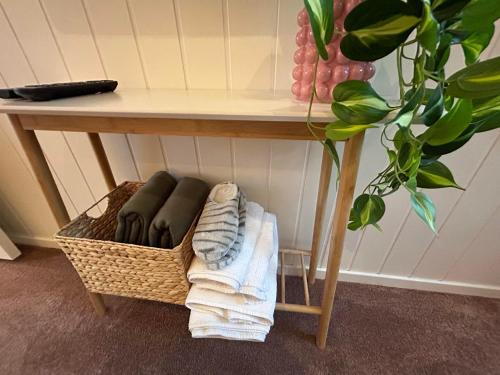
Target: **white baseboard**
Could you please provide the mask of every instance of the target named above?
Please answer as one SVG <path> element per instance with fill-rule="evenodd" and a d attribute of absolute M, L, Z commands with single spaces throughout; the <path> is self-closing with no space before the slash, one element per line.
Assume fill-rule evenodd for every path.
<path fill-rule="evenodd" d="M 30 236 L 14 234 L 9 234 L 10 239 L 17 245 L 26 245 L 42 247 L 51 248 L 59 248 L 55 240 L 51 238 L 43 237 Z"/>
<path fill-rule="evenodd" d="M 457 282 L 418 278 L 411 278 L 400 276 L 389 275 L 340 270 L 339 279 L 340 281 L 400 288 L 437 292 L 465 295 L 478 296 L 492 298 L 500 298 L 500 286 L 487 285 Z M 301 275 L 301 267 L 286 266 L 286 270 L 287 274 L 294 275 Z M 318 279 L 324 279 L 326 270 L 325 268 L 318 268 L 317 273 Z"/>
<path fill-rule="evenodd" d="M 495 298 L 500 298 L 500 286 L 485 285 L 428 279 L 416 278 L 411 278 L 400 276 L 340 270 L 339 281 L 402 288 L 447 293 Z M 9 236 L 14 243 L 43 247 L 54 248 L 58 248 L 57 244 L 52 238 L 42 237 L 34 237 L 22 235 L 11 234 Z M 286 272 L 290 275 L 301 275 L 301 268 L 292 266 L 286 266 Z M 318 279 L 324 279 L 326 268 L 318 268 L 317 273 Z"/>

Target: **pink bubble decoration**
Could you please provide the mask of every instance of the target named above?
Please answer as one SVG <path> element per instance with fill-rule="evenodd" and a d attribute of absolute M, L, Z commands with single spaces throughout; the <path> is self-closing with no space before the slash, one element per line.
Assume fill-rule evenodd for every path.
<path fill-rule="evenodd" d="M 364 76 L 364 72 L 365 68 L 364 64 L 360 63 L 356 64 L 352 64 L 350 68 L 349 77 L 350 80 L 362 80 Z"/>
<path fill-rule="evenodd" d="M 318 54 L 318 53 L 315 46 L 311 45 L 307 45 L 306 48 L 305 58 L 306 62 L 310 64 L 314 64 L 317 58 Z"/>
<path fill-rule="evenodd" d="M 371 63 L 365 63 L 365 73 L 363 79 L 364 80 L 368 80 L 372 78 L 374 76 L 375 72 L 375 68 L 373 64 Z"/>
<path fill-rule="evenodd" d="M 310 98 L 312 91 L 312 85 L 309 83 L 304 83 L 301 85 L 300 94 L 300 99 L 303 100 L 307 100 Z"/>
<path fill-rule="evenodd" d="M 303 64 L 302 82 L 305 83 L 312 83 L 314 74 L 314 66 L 311 64 L 305 64 L 304 66 Z"/>
<path fill-rule="evenodd" d="M 295 51 L 294 56 L 294 62 L 297 64 L 303 64 L 305 61 L 305 54 L 306 50 L 305 47 L 303 47 Z"/>
<path fill-rule="evenodd" d="M 332 72 L 332 71 L 331 67 L 327 64 L 321 63 L 319 63 L 317 73 L 317 82 L 325 82 L 329 80 L 331 76 Z"/>
<path fill-rule="evenodd" d="M 301 83 L 297 81 L 293 83 L 292 88 L 292 92 L 294 96 L 298 97 L 300 96 L 301 88 Z"/>
<path fill-rule="evenodd" d="M 316 86 L 316 92 L 320 100 L 324 101 L 328 100 L 329 96 L 329 88 L 326 84 L 322 83 L 318 83 Z"/>
<path fill-rule="evenodd" d="M 297 33 L 296 38 L 296 44 L 299 46 L 304 46 L 307 42 L 307 34 L 304 29 L 302 29 Z"/>
<path fill-rule="evenodd" d="M 303 67 L 302 65 L 298 65 L 293 69 L 292 76 L 295 81 L 299 81 L 302 79 L 303 71 Z"/>
<path fill-rule="evenodd" d="M 335 83 L 339 83 L 344 81 L 348 79 L 349 77 L 350 70 L 349 65 L 343 65 L 339 64 L 333 67 L 333 80 Z"/>
<path fill-rule="evenodd" d="M 348 80 L 368 80 L 375 75 L 375 66 L 369 62 L 358 62 L 350 60 L 341 53 L 340 46 L 340 39 L 337 34 L 326 47 L 329 58 L 325 61 L 320 58 L 316 78 L 316 92 L 319 100 L 323 102 L 331 102 L 333 90 L 338 83 Z M 297 17 L 297 23 L 300 29 L 296 35 L 296 43 L 298 47 L 293 58 L 296 65 L 293 70 L 292 75 L 294 82 L 292 86 L 292 93 L 297 100 L 306 101 L 310 99 L 314 74 L 314 64 L 317 58 L 318 54 L 314 41 L 314 37 L 309 22 L 307 11 L 302 8 Z M 336 32 L 344 32 L 344 20 L 348 13 L 363 0 L 335 0 L 333 5 L 335 18 L 334 23 Z"/>
<path fill-rule="evenodd" d="M 306 9 L 302 9 L 299 13 L 297 17 L 297 22 L 300 27 L 305 26 L 309 24 L 309 20 L 308 15 Z"/>

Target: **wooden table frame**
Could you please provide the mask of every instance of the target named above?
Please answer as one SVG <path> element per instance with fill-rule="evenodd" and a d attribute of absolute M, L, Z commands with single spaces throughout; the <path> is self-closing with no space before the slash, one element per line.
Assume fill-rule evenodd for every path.
<path fill-rule="evenodd" d="M 309 140 L 313 139 L 303 122 L 190 119 L 127 117 L 97 117 L 91 116 L 19 114 L 9 110 L 8 116 L 31 165 L 57 223 L 61 227 L 70 221 L 69 216 L 36 136 L 34 130 L 53 130 L 86 132 L 88 136 L 109 189 L 114 189 L 116 184 L 99 135 L 103 132 L 165 135 L 218 136 L 245 138 L 287 139 L 296 140 Z M 315 283 L 319 252 L 320 238 L 333 163 L 325 150 L 323 154 L 317 199 L 311 251 L 281 250 L 282 262 L 286 253 L 300 255 L 303 272 L 306 305 L 285 303 L 285 272 L 282 272 L 281 302 L 276 305 L 277 310 L 319 315 L 319 325 L 316 337 L 316 343 L 319 348 L 325 348 L 334 300 L 346 229 L 355 186 L 364 134 L 362 133 L 347 140 L 344 149 L 332 229 L 330 235 L 329 255 L 321 306 L 309 306 L 308 284 Z M 88 292 L 90 300 L 98 315 L 103 315 L 105 311 L 102 295 Z M 305 277 L 304 255 L 311 255 L 308 278 Z"/>

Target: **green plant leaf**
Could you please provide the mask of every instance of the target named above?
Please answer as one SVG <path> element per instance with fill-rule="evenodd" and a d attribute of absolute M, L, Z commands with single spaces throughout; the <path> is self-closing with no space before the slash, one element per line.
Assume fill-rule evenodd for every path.
<path fill-rule="evenodd" d="M 332 111 L 337 117 L 347 123 L 356 125 L 363 124 L 369 124 L 377 122 L 383 119 L 391 110 L 386 101 L 376 93 L 368 82 L 355 80 L 351 80 L 340 83 L 336 86 L 333 93 L 334 101 L 332 104 Z"/>
<path fill-rule="evenodd" d="M 420 160 L 421 154 L 418 148 L 415 143 L 409 142 L 404 142 L 398 152 L 397 161 L 400 171 L 404 173 L 410 177 L 414 175 L 420 164 Z"/>
<path fill-rule="evenodd" d="M 372 61 L 377 60 L 389 54 L 397 48 L 400 44 L 404 42 L 412 31 L 420 21 L 420 14 L 415 14 L 415 8 L 407 3 L 399 0 L 366 0 L 360 4 L 349 13 L 345 20 L 344 25 L 347 32 L 341 42 L 341 49 L 343 54 L 352 60 L 363 61 Z"/>
<path fill-rule="evenodd" d="M 450 112 L 449 112 L 430 127 L 423 135 L 425 142 L 434 146 L 442 145 L 450 142 L 456 139 L 467 127 L 471 121 L 472 115 L 472 101 L 465 99 L 460 99 L 455 103 Z"/>
<path fill-rule="evenodd" d="M 423 11 L 422 20 L 419 25 L 417 31 L 417 39 L 426 50 L 432 55 L 434 54 L 438 40 L 439 25 L 437 21 L 433 16 L 430 4 L 427 2 L 424 3 Z"/>
<path fill-rule="evenodd" d="M 436 160 L 432 162 L 424 165 L 421 164 L 417 172 L 416 181 L 418 187 L 431 189 L 451 187 L 457 188 L 463 190 L 455 181 L 453 176 L 451 172 L 444 164 Z"/>
<path fill-rule="evenodd" d="M 375 225 L 383 216 L 385 212 L 385 204 L 382 198 L 376 195 L 362 194 L 357 197 L 354 203 L 350 213 L 350 221 L 352 222 L 349 229 L 354 228 L 359 229 L 357 228 L 365 227 L 368 225 Z"/>
<path fill-rule="evenodd" d="M 391 150 L 386 150 L 388 155 L 389 161 L 391 164 L 395 162 L 397 158 L 397 155 L 395 151 Z"/>
<path fill-rule="evenodd" d="M 477 126 L 471 123 L 462 133 L 461 135 L 451 142 L 441 145 L 437 146 L 433 146 L 427 143 L 423 144 L 422 151 L 424 153 L 424 157 L 427 158 L 439 156 L 451 153 L 462 147 L 464 145 L 470 140 L 477 130 Z"/>
<path fill-rule="evenodd" d="M 324 60 L 328 60 L 328 53 L 325 46 L 330 42 L 333 34 L 333 0 L 304 0 L 305 7 L 308 13 L 309 18 L 315 41 L 316 46 L 319 54 Z"/>
<path fill-rule="evenodd" d="M 448 78 L 447 81 L 448 85 L 446 89 L 447 94 L 455 97 L 464 98 L 470 98 L 470 99 L 500 95 L 500 57 L 497 57 L 470 65 L 460 70 Z"/>
<path fill-rule="evenodd" d="M 496 20 L 500 18 L 500 8 L 497 0 L 472 0 L 464 7 L 462 15 L 462 22 L 465 29 L 472 31 L 486 31 Z"/>
<path fill-rule="evenodd" d="M 326 137 L 334 141 L 342 141 L 347 139 L 369 128 L 375 128 L 375 125 L 355 125 L 349 124 L 341 120 L 337 120 L 337 121 L 330 123 L 326 126 Z"/>
<path fill-rule="evenodd" d="M 334 162 L 338 171 L 340 171 L 340 165 L 339 158 L 334 142 L 333 143 L 331 139 L 326 139 L 324 145 L 324 146 L 327 150 L 330 156 Z"/>
<path fill-rule="evenodd" d="M 441 36 L 437 51 L 436 50 L 434 66 L 433 70 L 437 72 L 442 70 L 446 64 L 449 58 L 451 51 L 450 44 L 452 39 L 452 35 L 446 33 L 442 36 Z"/>
<path fill-rule="evenodd" d="M 385 204 L 382 198 L 376 195 L 370 195 L 367 200 L 361 212 L 360 216 L 362 225 L 365 226 L 371 224 L 376 224 L 383 216 L 385 212 Z"/>
<path fill-rule="evenodd" d="M 495 96 L 491 98 L 485 98 L 473 100 L 472 123 L 477 126 L 476 132 L 482 132 L 492 130 L 500 127 L 500 96 Z"/>
<path fill-rule="evenodd" d="M 406 188 L 410 190 L 412 193 L 416 193 L 417 191 L 417 183 L 416 176 L 412 176 L 407 180 L 405 184 Z"/>
<path fill-rule="evenodd" d="M 471 0 L 433 0 L 432 3 L 432 10 L 434 15 L 439 22 L 450 19 L 462 10 Z"/>
<path fill-rule="evenodd" d="M 471 34 L 465 39 L 461 43 L 465 58 L 466 64 L 470 65 L 474 63 L 478 60 L 480 55 L 489 44 L 491 40 L 495 30 L 494 25 L 490 25 L 490 28 L 485 31 L 481 31 L 475 32 Z"/>
<path fill-rule="evenodd" d="M 394 119 L 389 123 L 396 124 L 400 127 L 404 128 L 409 126 L 412 122 L 416 108 L 417 108 L 422 100 L 425 91 L 423 85 L 420 85 L 415 92 L 414 90 L 412 97 L 409 100 L 400 110 Z"/>
<path fill-rule="evenodd" d="M 414 210 L 421 219 L 435 232 L 436 232 L 435 222 L 436 218 L 435 208 L 434 204 L 430 198 L 425 194 L 421 192 L 416 192 L 418 193 L 411 194 L 411 203 Z"/>
<path fill-rule="evenodd" d="M 433 91 L 420 117 L 421 120 L 425 125 L 430 126 L 436 122 L 441 116 L 443 112 L 444 108 L 444 102 L 442 93 L 442 89 L 439 84 Z"/>

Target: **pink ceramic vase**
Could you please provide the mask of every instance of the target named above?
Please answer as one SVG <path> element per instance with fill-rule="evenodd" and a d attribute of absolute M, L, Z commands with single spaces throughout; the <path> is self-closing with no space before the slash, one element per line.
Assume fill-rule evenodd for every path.
<path fill-rule="evenodd" d="M 375 66 L 369 62 L 358 62 L 350 60 L 343 55 L 340 49 L 340 39 L 336 33 L 326 48 L 329 56 L 328 60 L 319 59 L 318 68 L 316 76 L 316 92 L 320 102 L 332 102 L 332 91 L 338 83 L 348 80 L 367 80 L 373 77 L 375 73 Z M 310 26 L 307 11 L 303 8 L 299 13 L 297 19 L 299 30 L 296 36 L 296 43 L 298 47 L 293 56 L 296 65 L 292 73 L 293 81 L 292 92 L 296 99 L 303 101 L 309 101 L 312 90 L 314 75 L 314 64 L 318 53 L 315 46 L 313 34 Z M 334 0 L 335 31 L 343 32 L 345 16 L 363 0 Z"/>

